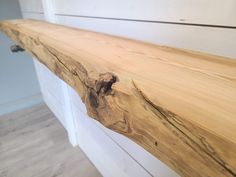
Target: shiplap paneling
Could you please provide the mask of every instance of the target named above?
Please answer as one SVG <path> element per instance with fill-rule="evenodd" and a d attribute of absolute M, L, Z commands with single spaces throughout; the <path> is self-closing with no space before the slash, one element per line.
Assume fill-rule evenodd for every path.
<path fill-rule="evenodd" d="M 79 17 L 57 16 L 57 21 L 61 24 L 90 30 L 115 35 L 122 36 L 161 45 L 165 45 L 174 47 L 204 52 L 209 53 L 214 55 L 218 55 L 232 58 L 236 58 L 236 52 L 235 48 L 236 44 L 236 29 L 214 28 L 210 27 L 192 26 L 166 24 L 139 22 L 124 21 L 101 19 L 95 19 Z"/>
<path fill-rule="evenodd" d="M 217 25 L 232 26 L 236 26 L 236 0 L 226 0 L 228 1 L 220 0 L 167 0 L 169 1 L 161 0 L 145 0 L 147 1 L 139 0 L 102 0 L 98 1 L 92 0 L 58 0 L 54 1 L 55 5 L 55 14 L 63 14 L 78 15 L 100 17 L 118 18 L 125 19 L 133 19 L 144 20 L 161 21 L 176 22 L 185 23 L 208 24 Z"/>
<path fill-rule="evenodd" d="M 23 18 L 27 18 L 40 20 L 44 20 L 45 18 L 44 19 L 44 14 L 42 13 L 37 13 L 23 12 L 22 10 L 22 14 Z"/>
<path fill-rule="evenodd" d="M 19 0 L 20 5 L 21 9 L 22 12 L 26 12 L 37 13 L 43 13 L 43 9 L 41 0 Z"/>

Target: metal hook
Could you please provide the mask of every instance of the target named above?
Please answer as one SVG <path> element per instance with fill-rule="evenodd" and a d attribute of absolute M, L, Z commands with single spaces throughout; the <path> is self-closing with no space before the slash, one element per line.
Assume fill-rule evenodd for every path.
<path fill-rule="evenodd" d="M 11 51 L 15 53 L 16 52 L 20 52 L 18 51 L 22 52 L 26 50 L 24 49 L 19 45 L 15 44 L 16 45 L 12 45 L 10 48 Z"/>

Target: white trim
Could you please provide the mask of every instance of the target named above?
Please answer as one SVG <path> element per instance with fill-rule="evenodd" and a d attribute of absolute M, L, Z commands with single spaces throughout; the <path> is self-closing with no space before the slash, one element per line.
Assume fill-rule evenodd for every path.
<path fill-rule="evenodd" d="M 78 142 L 76 126 L 75 122 L 74 117 L 72 114 L 72 109 L 69 97 L 68 88 L 67 84 L 65 82 L 61 81 L 62 91 L 63 89 L 64 103 L 65 103 L 64 108 L 64 116 L 65 120 L 66 128 L 68 135 L 70 143 L 74 146 L 77 146 L 78 144 Z"/>
<path fill-rule="evenodd" d="M 42 2 L 43 10 L 45 18 L 45 20 L 51 22 L 51 23 L 55 23 L 56 21 L 55 13 L 54 4 L 52 0 L 41 0 Z"/>

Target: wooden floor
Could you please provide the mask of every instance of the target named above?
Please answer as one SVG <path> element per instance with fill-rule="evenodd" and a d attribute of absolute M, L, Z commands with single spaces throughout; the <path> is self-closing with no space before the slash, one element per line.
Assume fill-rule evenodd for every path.
<path fill-rule="evenodd" d="M 66 133 L 64 129 L 59 122 L 47 107 L 43 104 L 24 110 L 0 117 L 0 177 L 99 177 L 101 176 L 95 167 L 91 163 L 79 148 L 73 148 L 68 141 Z"/>

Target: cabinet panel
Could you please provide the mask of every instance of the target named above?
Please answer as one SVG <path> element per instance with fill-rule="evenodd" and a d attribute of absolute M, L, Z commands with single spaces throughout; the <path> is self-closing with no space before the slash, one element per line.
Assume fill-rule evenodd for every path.
<path fill-rule="evenodd" d="M 56 77 L 57 76 L 50 71 L 43 65 L 40 63 L 35 59 L 34 61 L 36 70 L 37 71 L 37 75 L 40 85 L 41 90 L 44 100 L 48 106 L 55 115 L 60 121 L 65 128 L 66 128 L 66 123 L 64 113 L 63 92 L 60 79 Z"/>

